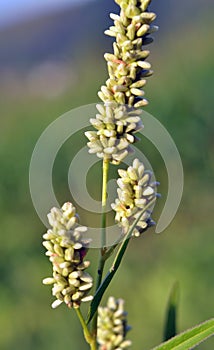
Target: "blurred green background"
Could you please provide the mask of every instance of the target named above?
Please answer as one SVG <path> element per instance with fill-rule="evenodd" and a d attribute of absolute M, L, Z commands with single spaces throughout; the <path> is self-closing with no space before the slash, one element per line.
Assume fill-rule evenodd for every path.
<path fill-rule="evenodd" d="M 63 306 L 56 310 L 49 308 L 52 300 L 50 289 L 41 284 L 42 278 L 50 275 L 51 267 L 44 254 L 42 244 L 42 234 L 45 230 L 34 209 L 30 197 L 28 179 L 29 164 L 35 144 L 44 129 L 59 116 L 72 108 L 98 101 L 96 93 L 107 76 L 103 53 L 111 48 L 111 39 L 104 37 L 102 33 L 109 25 L 108 12 L 119 11 L 112 0 L 99 0 L 73 7 L 69 6 L 57 11 L 51 11 L 35 18 L 31 17 L 19 22 L 0 28 L 0 73 L 1 77 L 0 96 L 1 115 L 0 162 L 0 230 L 1 234 L 0 255 L 0 349 L 7 350 L 17 349 L 30 350 L 88 349 L 82 338 L 82 332 L 75 313 L 68 310 Z M 178 329 L 181 331 L 213 316 L 214 306 L 214 279 L 213 188 L 214 171 L 213 160 L 214 143 L 213 102 L 214 85 L 213 6 L 212 1 L 192 0 L 187 2 L 167 0 L 162 3 L 154 0 L 151 7 L 159 15 L 156 23 L 160 25 L 160 30 L 155 36 L 155 42 L 150 46 L 152 63 L 155 73 L 146 87 L 146 95 L 150 101 L 147 111 L 156 116 L 171 134 L 180 152 L 184 166 L 185 184 L 182 201 L 178 213 L 169 227 L 161 235 L 155 235 L 151 230 L 142 237 L 132 241 L 122 266 L 102 302 L 110 295 L 125 298 L 130 324 L 133 328 L 128 337 L 133 340 L 132 350 L 148 349 L 161 342 L 167 301 L 170 290 L 175 280 L 179 281 L 180 295 L 178 314 Z M 71 199 L 67 181 L 67 175 L 72 156 L 83 144 L 85 138 L 79 136 L 63 145 L 56 160 L 53 175 L 54 188 L 60 203 Z M 156 178 L 162 182 L 158 190 L 163 194 L 156 207 L 154 216 L 157 221 L 163 207 L 167 191 L 167 176 L 163 162 L 157 150 L 147 141 L 141 140 L 141 146 L 155 171 Z M 100 172 L 98 166 L 89 177 L 88 185 L 89 191 L 97 199 L 94 183 L 100 184 Z M 91 272 L 96 270 L 97 251 L 93 249 L 88 253 L 92 261 Z M 198 348 L 205 350 L 214 350 L 214 340 L 210 339 Z M 81 224 L 87 223 L 87 213 L 81 212 Z"/>

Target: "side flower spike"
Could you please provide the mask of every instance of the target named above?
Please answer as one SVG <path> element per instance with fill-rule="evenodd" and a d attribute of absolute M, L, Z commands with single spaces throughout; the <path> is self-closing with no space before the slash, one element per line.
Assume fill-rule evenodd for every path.
<path fill-rule="evenodd" d="M 63 205 L 61 209 L 53 207 L 47 217 L 52 228 L 47 231 L 43 236 L 44 240 L 42 245 L 47 249 L 46 256 L 48 256 L 53 268 L 53 272 L 52 277 L 45 278 L 42 282 L 46 285 L 50 285 L 53 284 L 52 293 L 56 300 L 52 303 L 52 307 L 55 308 L 64 302 L 69 308 L 78 308 L 81 302 L 92 300 L 93 296 L 88 296 L 88 292 L 92 288 L 93 280 L 91 276 L 85 271 L 90 264 L 90 261 L 83 261 L 88 249 L 90 241 L 84 238 L 84 234 L 87 230 L 87 228 L 78 224 L 78 218 L 75 207 L 70 203 L 68 202 Z"/>
<path fill-rule="evenodd" d="M 118 172 L 120 177 L 117 181 L 118 187 L 117 191 L 118 197 L 112 205 L 112 209 L 116 212 L 115 216 L 115 220 L 119 225 L 122 229 L 124 234 L 126 234 L 133 223 L 140 213 L 155 197 L 159 196 L 156 192 L 156 187 L 158 183 L 152 181 L 152 173 L 144 168 L 144 164 L 137 159 L 136 158 L 133 162 L 132 166 L 129 166 L 127 170 L 119 169 Z M 133 232 L 133 235 L 138 236 L 142 233 L 149 227 L 155 224 L 151 217 L 151 211 L 146 210 L 141 217 L 136 226 Z"/>
<path fill-rule="evenodd" d="M 120 299 L 116 300 L 114 297 L 109 297 L 106 307 L 98 307 L 98 322 L 97 341 L 99 345 L 99 350 L 114 350 L 129 349 L 131 345 L 131 341 L 126 339 L 126 335 L 130 328 L 127 324 L 127 319 L 126 321 L 127 314 L 124 310 L 124 300 Z"/>

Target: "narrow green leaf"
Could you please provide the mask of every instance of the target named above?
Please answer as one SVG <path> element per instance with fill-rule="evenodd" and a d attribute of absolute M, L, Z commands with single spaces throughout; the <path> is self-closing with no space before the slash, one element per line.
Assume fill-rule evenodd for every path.
<path fill-rule="evenodd" d="M 89 313 L 87 320 L 87 324 L 91 321 L 93 317 L 96 312 L 101 300 L 103 295 L 111 281 L 115 274 L 120 264 L 124 254 L 129 242 L 130 238 L 124 241 L 122 245 L 122 249 L 121 249 L 115 264 L 114 264 L 108 272 L 99 288 L 98 288 L 90 306 Z"/>
<path fill-rule="evenodd" d="M 214 318 L 211 319 L 206 321 L 190 329 L 189 329 L 173 338 L 167 341 L 152 349 L 153 350 L 187 350 L 192 349 L 199 345 L 202 342 L 214 335 Z"/>
<path fill-rule="evenodd" d="M 176 335 L 177 331 L 176 332 L 177 322 L 177 312 L 179 293 L 179 286 L 178 282 L 175 282 L 170 293 L 167 309 L 166 314 L 166 318 L 164 330 L 164 339 L 162 340 L 166 341 L 170 339 Z"/>
<path fill-rule="evenodd" d="M 91 321 L 95 314 L 99 305 L 103 295 L 115 274 L 120 265 L 126 250 L 129 242 L 132 236 L 132 234 L 138 222 L 142 216 L 145 211 L 151 206 L 152 206 L 155 201 L 155 197 L 140 213 L 138 217 L 135 220 L 127 234 L 125 236 L 119 248 L 115 258 L 111 267 L 105 277 L 99 288 L 97 290 L 89 308 L 89 311 L 87 319 L 87 324 Z"/>

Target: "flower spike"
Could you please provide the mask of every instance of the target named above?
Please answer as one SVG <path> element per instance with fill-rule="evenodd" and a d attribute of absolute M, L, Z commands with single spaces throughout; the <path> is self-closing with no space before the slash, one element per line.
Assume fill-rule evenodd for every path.
<path fill-rule="evenodd" d="M 144 164 L 137 159 L 136 158 L 133 162 L 132 166 L 129 166 L 127 170 L 119 169 L 118 172 L 120 177 L 117 181 L 118 187 L 117 194 L 118 192 L 118 197 L 112 205 L 112 209 L 116 212 L 115 216 L 115 220 L 119 225 L 122 229 L 124 234 L 126 234 L 133 223 L 140 213 L 154 198 L 158 196 L 156 192 L 156 187 L 158 183 L 152 181 L 152 173 L 144 168 Z M 147 209 L 143 214 L 133 232 L 133 236 L 138 236 L 142 233 L 149 227 L 155 224 L 151 217 L 151 212 Z"/>
<path fill-rule="evenodd" d="M 43 236 L 44 240 L 43 245 L 47 250 L 46 254 L 53 266 L 53 273 L 52 277 L 45 278 L 42 282 L 46 285 L 53 284 L 52 293 L 57 299 L 52 304 L 52 308 L 55 308 L 64 302 L 69 308 L 78 308 L 81 302 L 92 300 L 92 296 L 88 296 L 88 292 L 92 288 L 93 282 L 92 278 L 85 270 L 90 265 L 90 261 L 84 261 L 84 258 L 87 252 L 90 241 L 83 238 L 84 234 L 87 230 L 87 228 L 78 224 L 78 218 L 75 207 L 69 202 L 63 205 L 61 209 L 56 208 L 52 208 L 50 213 L 48 215 L 49 222 L 52 227 Z"/>
<path fill-rule="evenodd" d="M 141 48 L 154 40 L 149 36 L 159 28 L 151 24 L 157 16 L 153 13 L 148 11 L 148 7 L 151 1 L 145 0 L 115 0 L 121 9 L 119 15 L 110 14 L 111 18 L 115 23 L 104 33 L 115 38 L 113 45 L 113 53 L 106 53 L 104 57 L 107 63 L 109 77 L 105 85 L 102 86 L 98 94 L 103 103 L 97 105 L 98 114 L 89 121 L 97 131 L 89 131 L 85 133 L 88 140 L 89 153 L 94 153 L 100 158 L 104 158 L 115 164 L 119 164 L 126 156 L 132 152 L 131 145 L 138 140 L 134 134 L 141 129 L 143 126 L 140 116 L 142 112 L 140 108 L 145 106 L 149 103 L 144 97 L 144 93 L 143 89 L 146 83 L 146 78 L 152 75 L 151 65 L 146 60 L 150 53 L 150 51 Z"/>
<path fill-rule="evenodd" d="M 127 319 L 126 321 L 127 314 L 124 310 L 124 299 L 119 299 L 117 300 L 113 297 L 109 297 L 106 307 L 98 307 L 98 324 L 97 341 L 99 345 L 99 350 L 106 350 L 104 349 L 112 350 L 129 349 L 131 345 L 131 341 L 125 339 L 126 335 L 130 328 L 127 324 Z"/>
<path fill-rule="evenodd" d="M 115 101 L 119 104 L 125 104 L 137 108 L 146 106 L 148 102 L 144 97 L 144 92 L 142 89 L 146 83 L 145 77 L 146 78 L 153 74 L 150 63 L 146 61 L 150 53 L 150 51 L 143 49 L 143 46 L 150 44 L 153 40 L 150 35 L 159 29 L 151 23 L 155 20 L 156 16 L 153 12 L 149 12 L 148 7 L 151 1 L 152 0 L 116 0 L 116 2 L 121 8 L 120 15 L 110 14 L 110 18 L 114 20 L 114 25 L 104 32 L 105 34 L 115 38 L 113 46 L 114 54 L 107 53 L 103 56 L 107 62 L 109 78 L 99 92 L 98 95 L 103 102 Z"/>

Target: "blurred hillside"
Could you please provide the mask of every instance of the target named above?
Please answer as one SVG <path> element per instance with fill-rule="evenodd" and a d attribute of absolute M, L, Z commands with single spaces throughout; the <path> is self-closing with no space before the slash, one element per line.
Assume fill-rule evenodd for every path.
<path fill-rule="evenodd" d="M 80 54 L 85 54 L 91 52 L 95 49 L 102 46 L 102 42 L 104 37 L 103 31 L 110 23 L 110 19 L 106 15 L 109 9 L 109 5 L 113 5 L 111 10 L 115 11 L 118 7 L 111 1 L 97 1 L 81 6 L 72 6 L 59 11 L 31 19 L 0 31 L 1 48 L 0 57 L 0 65 L 5 66 L 14 66 L 18 68 L 28 68 L 35 64 L 48 59 L 68 61 L 75 58 L 78 60 Z"/>
<path fill-rule="evenodd" d="M 59 60 L 68 61 L 74 59 L 79 60 L 80 55 L 91 54 L 96 48 L 96 55 L 109 49 L 110 45 L 103 32 L 111 23 L 108 14 L 109 10 L 117 14 L 119 7 L 111 0 L 102 1 L 98 0 L 88 4 L 77 6 L 72 6 L 50 14 L 32 18 L 27 21 L 18 23 L 0 30 L 0 40 L 1 44 L 0 51 L 0 66 L 5 67 L 13 67 L 25 69 L 30 68 L 35 64 L 39 63 L 45 60 Z M 151 7 L 157 14 L 157 24 L 161 26 L 162 35 L 170 31 L 174 31 L 186 25 L 189 21 L 190 17 L 198 19 L 205 13 L 212 10 L 214 5 L 212 0 L 206 0 L 206 7 L 201 0 L 189 0 L 188 2 L 172 0 L 166 0 L 162 3 L 157 0 L 153 0 Z"/>
<path fill-rule="evenodd" d="M 98 1 L 79 7 L 72 7 L 0 30 L 0 107 L 1 113 L 0 172 L 0 206 L 1 220 L 0 271 L 1 275 L 0 294 L 0 349 L 44 350 L 75 349 L 87 349 L 81 339 L 81 331 L 74 313 L 65 309 L 51 310 L 51 291 L 41 285 L 41 280 L 51 272 L 41 244 L 42 234 L 45 229 L 36 214 L 31 201 L 28 180 L 29 164 L 34 147 L 43 130 L 54 120 L 72 108 L 97 101 L 97 91 L 106 78 L 106 69 L 102 52 L 111 49 L 111 39 L 104 37 L 103 32 L 110 23 L 108 13 L 118 11 L 113 0 Z M 177 144 L 184 166 L 185 184 L 182 202 L 174 221 L 163 234 L 156 236 L 151 231 L 141 238 L 132 242 L 123 265 L 107 294 L 125 298 L 129 321 L 133 328 L 129 335 L 133 342 L 133 350 L 149 349 L 161 341 L 165 307 L 170 289 L 175 280 L 179 281 L 181 290 L 178 325 L 180 331 L 213 316 L 214 278 L 213 274 L 214 240 L 212 220 L 213 214 L 213 182 L 214 176 L 213 155 L 214 151 L 213 94 L 214 88 L 213 1 L 192 0 L 186 1 L 167 0 L 163 2 L 153 0 L 151 9 L 159 14 L 156 23 L 161 26 L 151 47 L 151 60 L 156 75 L 149 79 L 145 91 L 150 103 L 147 110 L 159 119 L 168 130 Z M 60 151 L 54 164 L 53 181 L 59 203 L 72 199 L 67 184 L 68 169 L 73 156 L 86 143 L 82 134 L 77 134 L 73 140 L 68 140 Z M 156 221 L 163 206 L 167 191 L 167 178 L 164 164 L 156 149 L 145 139 L 137 146 L 142 149 L 154 168 L 156 177 L 161 183 L 159 190 L 162 195 L 154 214 Z M 99 164 L 88 175 L 88 188 L 93 197 L 97 198 L 96 184 L 100 185 Z M 213 350 L 214 343 L 212 339 L 199 347 L 200 350 Z M 91 270 L 95 270 L 97 252 L 93 249 L 89 254 L 93 262 Z M 92 218 L 80 210 L 83 225 Z"/>

